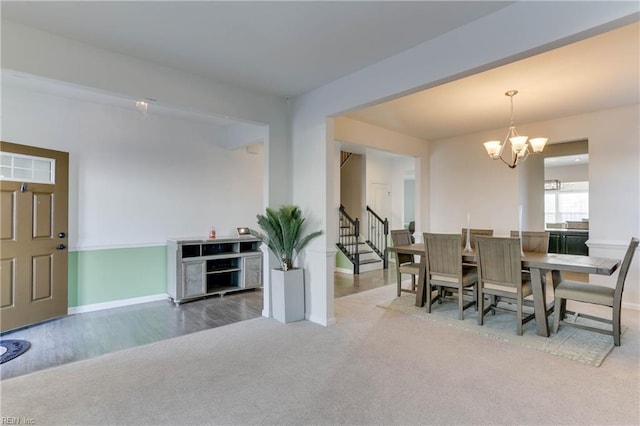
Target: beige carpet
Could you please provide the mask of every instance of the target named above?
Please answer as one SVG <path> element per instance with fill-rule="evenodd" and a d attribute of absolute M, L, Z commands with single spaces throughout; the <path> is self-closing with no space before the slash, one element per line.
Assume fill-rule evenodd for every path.
<path fill-rule="evenodd" d="M 457 303 L 455 299 L 448 300 L 441 304 L 434 304 L 431 315 L 427 313 L 425 308 L 415 307 L 415 296 L 411 294 L 403 294 L 400 298 L 396 298 L 379 306 L 393 311 L 400 312 L 425 320 L 434 321 L 450 327 L 454 327 L 490 338 L 533 349 L 596 367 L 599 367 L 613 348 L 613 340 L 611 336 L 572 327 L 565 327 L 561 326 L 557 334 L 551 333 L 549 338 L 536 335 L 536 324 L 534 319 L 524 325 L 524 332 L 522 336 L 516 335 L 516 315 L 497 311 L 495 315 L 486 314 L 483 327 L 477 324 L 478 313 L 472 308 L 465 310 L 463 322 L 458 319 Z M 604 328 L 608 326 L 578 316 L 577 323 Z M 525 313 L 533 313 L 533 308 L 525 307 Z M 553 323 L 553 316 L 549 316 L 550 328 Z M 623 334 L 627 327 L 623 327 Z M 568 322 L 573 319 L 567 318 Z"/>
<path fill-rule="evenodd" d="M 432 322 L 376 306 L 392 298 L 396 287 L 392 285 L 335 300 L 336 325 L 324 327 L 305 321 L 285 325 L 263 317 L 108 354 L 0 382 L 0 411 L 3 418 L 19 418 L 22 424 L 51 425 L 163 425 L 466 425 L 553 425 L 628 425 L 640 423 L 638 361 L 639 336 L 637 312 L 626 312 L 623 318 L 630 325 L 621 346 L 614 349 L 600 369 Z"/>

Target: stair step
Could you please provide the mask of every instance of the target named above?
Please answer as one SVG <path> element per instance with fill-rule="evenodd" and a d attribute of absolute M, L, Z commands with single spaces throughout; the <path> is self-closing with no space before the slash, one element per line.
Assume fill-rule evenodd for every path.
<path fill-rule="evenodd" d="M 373 253 L 373 250 L 365 249 L 367 250 L 358 250 L 358 254 L 369 254 Z M 356 254 L 355 251 L 353 252 L 349 252 L 352 254 Z M 377 254 L 376 255 L 377 257 Z"/>
<path fill-rule="evenodd" d="M 379 259 L 367 259 L 366 260 L 362 260 L 358 263 L 361 265 L 368 264 L 378 263 L 382 261 Z"/>
<path fill-rule="evenodd" d="M 362 245 L 366 245 L 366 243 L 362 242 L 359 242 L 355 243 L 343 243 L 343 246 L 349 246 Z"/>

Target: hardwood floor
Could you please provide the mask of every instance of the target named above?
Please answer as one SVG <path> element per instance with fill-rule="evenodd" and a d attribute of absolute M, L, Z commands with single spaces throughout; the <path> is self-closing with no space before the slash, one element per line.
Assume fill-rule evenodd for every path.
<path fill-rule="evenodd" d="M 367 272 L 356 275 L 347 274 L 338 272 L 334 273 L 334 297 L 337 298 L 387 285 L 391 283 L 396 283 L 396 272 L 393 266 L 388 268 L 390 269 Z"/>
<path fill-rule="evenodd" d="M 22 339 L 31 342 L 31 348 L 24 354 L 12 360 L 0 365 L 0 380 L 10 378 L 52 367 L 101 355 L 107 353 L 195 332 L 261 316 L 263 304 L 263 290 L 252 290 L 212 297 L 178 305 L 166 300 L 67 316 L 1 335 L 1 339 Z M 334 274 L 334 288 L 335 298 L 386 285 L 395 281 L 395 271 L 390 269 L 385 271 L 372 271 L 355 276 L 339 273 Z"/>

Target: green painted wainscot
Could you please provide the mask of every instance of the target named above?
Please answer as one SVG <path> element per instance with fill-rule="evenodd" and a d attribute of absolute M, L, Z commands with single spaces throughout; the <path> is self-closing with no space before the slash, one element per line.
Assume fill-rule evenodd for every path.
<path fill-rule="evenodd" d="M 74 307 L 102 303 L 166 293 L 166 246 L 143 247 L 74 251 L 69 251 L 68 300 L 68 307 Z"/>

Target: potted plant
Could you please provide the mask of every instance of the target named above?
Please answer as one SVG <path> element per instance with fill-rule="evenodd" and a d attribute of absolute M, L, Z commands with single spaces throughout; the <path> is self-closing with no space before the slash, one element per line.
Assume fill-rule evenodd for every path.
<path fill-rule="evenodd" d="M 280 268 L 271 270 L 272 309 L 273 317 L 282 322 L 290 322 L 304 319 L 304 269 L 293 267 L 295 259 L 302 249 L 314 238 L 322 234 L 322 231 L 315 231 L 302 237 L 302 226 L 305 220 L 297 206 L 283 205 L 278 210 L 266 207 L 266 214 L 257 216 L 257 222 L 264 232 L 262 233 L 252 229 L 248 230 L 251 234 L 261 240 L 273 253 L 280 262 Z"/>

